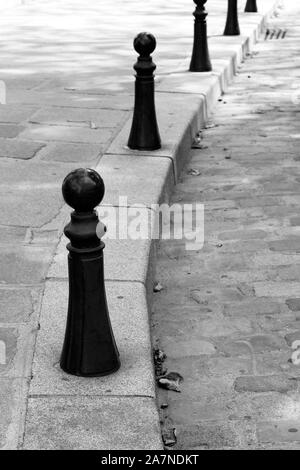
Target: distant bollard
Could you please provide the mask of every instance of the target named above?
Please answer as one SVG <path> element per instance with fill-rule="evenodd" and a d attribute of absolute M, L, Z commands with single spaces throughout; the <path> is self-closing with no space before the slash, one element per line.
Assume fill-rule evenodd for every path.
<path fill-rule="evenodd" d="M 134 66 L 136 72 L 135 93 L 135 101 L 133 118 L 131 130 L 128 142 L 128 147 L 135 150 L 147 151 L 158 150 L 161 146 L 161 142 L 157 122 L 155 106 L 154 85 L 154 73 L 156 66 L 152 60 L 151 53 L 156 49 L 156 39 L 152 34 L 144 32 L 139 34 L 134 40 L 134 48 L 139 55 L 138 59 Z"/>
<path fill-rule="evenodd" d="M 193 49 L 191 61 L 189 70 L 192 72 L 208 72 L 212 70 L 208 47 L 207 32 L 207 23 L 206 21 L 207 13 L 204 6 L 207 0 L 193 0 L 196 5 L 196 8 L 193 14 L 195 18 L 194 25 L 194 36 Z"/>
<path fill-rule="evenodd" d="M 88 377 L 108 375 L 119 369 L 120 365 L 119 356 L 111 326 L 107 304 L 104 280 L 103 255 L 104 244 L 98 237 L 96 232 L 99 221 L 98 216 L 94 208 L 102 201 L 105 190 L 104 182 L 98 173 L 94 170 L 81 168 L 71 172 L 65 179 L 62 186 L 63 197 L 67 204 L 75 209 L 71 214 L 71 221 L 65 228 L 64 232 L 71 242 L 67 246 L 69 253 L 68 259 L 69 271 L 69 302 L 67 322 L 63 347 L 60 364 L 62 369 L 69 374 Z"/>
<path fill-rule="evenodd" d="M 229 36 L 240 35 L 240 31 L 238 17 L 238 10 L 237 1 L 239 0 L 228 0 L 228 4 L 227 19 L 225 28 L 224 33 L 225 36 Z"/>
<path fill-rule="evenodd" d="M 247 0 L 247 2 L 245 8 L 245 12 L 256 13 L 258 12 L 257 4 L 256 0 Z"/>

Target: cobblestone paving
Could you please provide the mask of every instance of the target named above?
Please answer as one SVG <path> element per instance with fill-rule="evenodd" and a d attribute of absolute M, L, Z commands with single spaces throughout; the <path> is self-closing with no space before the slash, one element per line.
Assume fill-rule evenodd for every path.
<path fill-rule="evenodd" d="M 166 369 L 180 373 L 184 378 L 180 393 L 159 389 L 163 435 L 168 439 L 175 427 L 177 432 L 176 449 L 250 448 L 265 449 L 300 449 L 300 401 L 299 396 L 300 366 L 291 360 L 294 341 L 300 340 L 300 156 L 299 152 L 300 70 L 299 48 L 300 30 L 300 7 L 290 5 L 269 27 L 288 28 L 285 40 L 261 41 L 241 69 L 228 93 L 220 99 L 212 119 L 213 126 L 202 131 L 202 148 L 192 150 L 190 160 L 173 195 L 173 201 L 181 204 L 196 202 L 205 203 L 205 244 L 201 252 L 187 251 L 181 241 L 162 241 L 158 258 L 157 279 L 165 288 L 156 294 L 152 320 L 155 345 L 167 354 Z"/>

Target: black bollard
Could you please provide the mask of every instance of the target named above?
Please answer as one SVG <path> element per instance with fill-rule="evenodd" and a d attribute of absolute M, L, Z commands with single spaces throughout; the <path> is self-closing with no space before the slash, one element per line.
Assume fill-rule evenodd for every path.
<path fill-rule="evenodd" d="M 195 18 L 194 25 L 194 39 L 192 56 L 189 70 L 192 72 L 208 72 L 212 70 L 212 67 L 209 55 L 207 35 L 207 23 L 206 21 L 207 13 L 204 6 L 207 0 L 193 0 L 196 5 L 196 8 L 193 14 Z"/>
<path fill-rule="evenodd" d="M 247 0 L 247 2 L 245 8 L 245 12 L 257 13 L 258 11 L 257 4 L 256 0 Z"/>
<path fill-rule="evenodd" d="M 134 66 L 136 72 L 135 93 L 135 101 L 133 118 L 131 130 L 128 142 L 128 147 L 135 150 L 141 150 L 150 151 L 160 149 L 161 143 L 156 116 L 154 92 L 154 73 L 156 66 L 152 60 L 151 53 L 156 49 L 156 39 L 152 34 L 144 32 L 139 34 L 134 40 L 134 48 L 139 55 L 138 59 Z"/>
<path fill-rule="evenodd" d="M 238 17 L 238 13 L 237 0 L 228 0 L 228 4 L 227 19 L 225 28 L 224 33 L 225 36 L 229 36 L 240 35 L 240 31 Z"/>
<path fill-rule="evenodd" d="M 107 304 L 104 280 L 103 255 L 104 244 L 97 235 L 98 216 L 94 208 L 102 201 L 105 190 L 104 182 L 98 173 L 91 169 L 77 169 L 69 174 L 64 180 L 62 187 L 63 197 L 68 205 L 75 209 L 71 214 L 71 221 L 65 228 L 64 232 L 71 242 L 67 246 L 69 253 L 68 259 L 69 271 L 69 302 L 67 322 L 63 347 L 60 364 L 62 369 L 69 374 L 88 377 L 109 375 L 120 368 L 119 355 L 111 326 Z"/>

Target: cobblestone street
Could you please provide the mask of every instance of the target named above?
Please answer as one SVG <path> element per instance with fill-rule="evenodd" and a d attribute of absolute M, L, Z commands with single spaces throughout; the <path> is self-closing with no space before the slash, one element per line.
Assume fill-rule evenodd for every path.
<path fill-rule="evenodd" d="M 300 449 L 300 368 L 293 350 L 297 348 L 294 342 L 300 339 L 300 187 L 299 153 L 300 71 L 299 44 L 300 34 L 300 7 L 295 3 L 270 22 L 270 30 L 288 30 L 285 39 L 261 39 L 242 67 L 229 90 L 219 101 L 210 123 L 202 133 L 201 148 L 192 149 L 190 159 L 173 194 L 172 203 L 201 203 L 205 204 L 205 244 L 201 251 L 186 251 L 183 241 L 161 241 L 156 276 L 163 289 L 155 294 L 155 304 L 152 319 L 155 346 L 167 355 L 165 368 L 182 375 L 181 393 L 159 389 L 163 433 L 166 442 L 176 427 L 177 443 L 173 449 Z"/>

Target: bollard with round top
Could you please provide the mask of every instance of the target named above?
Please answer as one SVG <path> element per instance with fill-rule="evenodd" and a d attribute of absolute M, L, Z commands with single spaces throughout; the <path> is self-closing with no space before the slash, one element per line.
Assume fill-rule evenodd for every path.
<path fill-rule="evenodd" d="M 212 70 L 208 47 L 207 32 L 207 23 L 206 21 L 207 13 L 204 6 L 207 0 L 193 0 L 196 5 L 196 8 L 193 14 L 195 18 L 194 27 L 194 36 L 193 49 L 191 61 L 189 70 L 192 72 L 208 72 Z"/>
<path fill-rule="evenodd" d="M 258 12 L 257 4 L 256 0 L 247 0 L 247 2 L 245 8 L 245 12 L 256 13 Z"/>
<path fill-rule="evenodd" d="M 228 4 L 227 19 L 225 28 L 224 33 L 225 36 L 229 36 L 240 35 L 240 30 L 238 18 L 238 10 L 237 1 L 239 0 L 228 0 Z"/>
<path fill-rule="evenodd" d="M 62 191 L 65 202 L 75 210 L 71 214 L 71 221 L 65 228 L 64 233 L 71 240 L 67 247 L 69 253 L 68 257 L 69 275 L 69 301 L 67 321 L 64 343 L 60 362 L 61 368 L 66 372 L 73 375 L 89 377 L 107 375 L 119 369 L 120 365 L 119 356 L 110 321 L 106 298 L 104 279 L 103 254 L 104 244 L 97 235 L 97 229 L 99 222 L 98 215 L 94 209 L 102 201 L 105 190 L 104 182 L 98 173 L 94 170 L 80 168 L 67 175 L 63 182 Z"/>
<path fill-rule="evenodd" d="M 156 39 L 152 34 L 144 32 L 137 35 L 133 44 L 135 49 L 139 56 L 134 66 L 136 72 L 135 93 L 135 101 L 133 118 L 131 130 L 128 142 L 128 147 L 135 150 L 139 150 L 150 151 L 159 149 L 161 146 L 161 141 L 158 128 L 155 106 L 154 87 L 154 73 L 156 66 L 152 60 L 151 54 L 156 49 Z"/>

